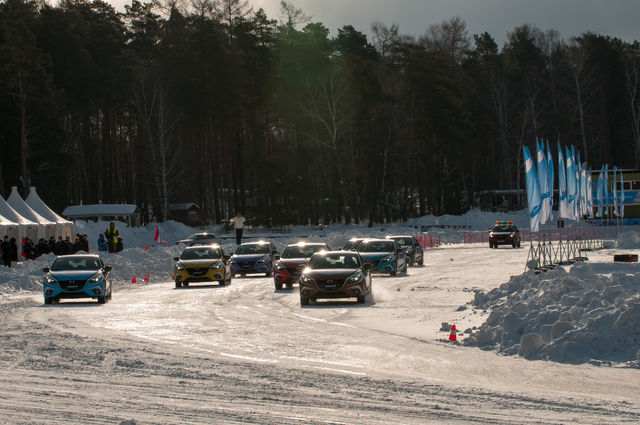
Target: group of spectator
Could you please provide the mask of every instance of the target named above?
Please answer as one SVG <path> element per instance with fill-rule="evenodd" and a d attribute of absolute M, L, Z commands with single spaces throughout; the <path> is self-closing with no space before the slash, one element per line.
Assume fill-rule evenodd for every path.
<path fill-rule="evenodd" d="M 28 237 L 23 238 L 22 246 L 20 251 L 16 238 L 5 235 L 0 246 L 0 252 L 2 260 L 2 265 L 10 267 L 12 262 L 18 261 L 19 256 L 26 259 L 35 259 L 44 254 L 65 255 L 74 254 L 81 251 L 89 253 L 90 251 L 88 235 L 77 233 L 73 242 L 68 235 L 64 240 L 60 235 L 57 239 L 53 236 L 48 239 L 40 238 L 36 243 Z M 99 235 L 97 243 L 97 251 L 120 252 L 123 248 L 123 241 L 119 234 L 114 222 L 111 222 L 105 232 Z"/>
<path fill-rule="evenodd" d="M 20 255 L 26 259 L 35 259 L 44 254 L 64 255 L 73 254 L 80 251 L 89 252 L 88 234 L 81 234 L 77 233 L 73 242 L 68 235 L 64 240 L 60 235 L 56 240 L 53 236 L 48 239 L 40 238 L 36 244 L 30 237 L 25 237 L 21 248 Z M 18 246 L 15 238 L 9 238 L 6 234 L 1 246 L 3 265 L 11 268 L 11 261 L 18 261 Z"/>

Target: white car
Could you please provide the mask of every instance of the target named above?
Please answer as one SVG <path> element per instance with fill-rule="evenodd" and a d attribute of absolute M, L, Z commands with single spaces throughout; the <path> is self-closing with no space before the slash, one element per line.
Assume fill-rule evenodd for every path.
<path fill-rule="evenodd" d="M 188 246 L 199 245 L 221 244 L 221 240 L 213 234 L 209 233 L 196 233 L 184 239 L 177 241 L 176 244 L 183 244 Z"/>

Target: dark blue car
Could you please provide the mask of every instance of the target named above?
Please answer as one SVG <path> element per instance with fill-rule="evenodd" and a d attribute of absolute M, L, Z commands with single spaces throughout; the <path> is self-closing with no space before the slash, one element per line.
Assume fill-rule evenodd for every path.
<path fill-rule="evenodd" d="M 60 299 L 90 298 L 95 299 L 100 303 L 105 303 L 112 298 L 112 286 L 109 277 L 111 266 L 105 266 L 98 255 L 82 254 L 84 255 L 70 255 L 58 256 L 50 267 L 42 269 L 46 274 L 43 281 L 44 304 L 58 303 Z"/>
<path fill-rule="evenodd" d="M 239 274 L 243 276 L 247 274 L 264 274 L 269 277 L 273 273 L 276 257 L 279 253 L 276 247 L 273 243 L 265 241 L 258 242 L 249 242 L 241 244 L 230 258 L 232 276 Z"/>

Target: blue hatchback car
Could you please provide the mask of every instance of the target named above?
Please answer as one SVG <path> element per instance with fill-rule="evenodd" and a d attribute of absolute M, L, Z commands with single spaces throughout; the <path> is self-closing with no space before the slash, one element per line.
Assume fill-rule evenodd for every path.
<path fill-rule="evenodd" d="M 58 303 L 61 298 L 94 298 L 100 303 L 105 303 L 112 298 L 112 284 L 108 276 L 112 268 L 104 265 L 101 258 L 97 255 L 84 254 L 70 255 L 58 256 L 50 267 L 42 269 L 46 274 L 43 281 L 44 304 Z"/>
<path fill-rule="evenodd" d="M 273 243 L 265 241 L 259 241 L 257 242 L 248 242 L 240 245 L 230 259 L 232 277 L 239 273 L 242 277 L 247 274 L 263 273 L 267 276 L 271 276 L 273 272 L 276 258 L 279 253 L 276 247 Z"/>
<path fill-rule="evenodd" d="M 372 272 L 378 272 L 387 273 L 394 277 L 398 272 L 407 273 L 407 259 L 404 251 L 396 241 L 392 239 L 366 239 L 359 244 L 356 249 L 360 254 L 365 263 L 371 264 Z"/>

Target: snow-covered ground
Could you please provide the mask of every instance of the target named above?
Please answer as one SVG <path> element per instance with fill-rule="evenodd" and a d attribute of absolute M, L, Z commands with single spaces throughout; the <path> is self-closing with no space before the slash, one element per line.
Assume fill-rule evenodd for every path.
<path fill-rule="evenodd" d="M 425 252 L 425 266 L 410 268 L 407 275 L 373 277 L 373 295 L 363 306 L 349 300 L 322 301 L 301 309 L 296 291 L 274 291 L 272 278 L 254 276 L 234 279 L 230 286 L 196 285 L 177 290 L 171 281 L 173 258 L 182 251 L 174 242 L 196 231 L 178 223 L 159 223 L 161 243 L 154 243 L 155 224 L 142 228 L 119 227 L 127 248 L 119 254 L 101 254 L 106 264 L 113 265 L 114 297 L 108 304 L 69 300 L 58 305 L 43 306 L 40 279 L 54 256 L 46 256 L 11 269 L 0 268 L 0 341 L 0 415 L 3 423 L 126 423 L 130 424 L 239 423 L 281 424 L 300 423 L 379 423 L 482 422 L 515 423 L 638 423 L 640 419 L 640 264 L 612 263 L 615 253 L 636 253 L 640 245 L 638 234 L 626 234 L 605 250 L 588 252 L 589 261 L 540 273 L 524 272 L 529 246 L 517 249 L 448 243 Z M 280 248 L 299 239 L 324 241 L 338 248 L 351 237 L 413 232 L 418 225 L 462 225 L 485 231 L 495 220 L 512 219 L 525 228 L 526 212 L 504 216 L 474 212 L 462 217 L 421 218 L 400 226 L 332 225 L 325 228 L 297 227 L 283 236 L 249 228 L 248 238 L 270 237 Z M 75 231 L 88 234 L 93 242 L 107 223 L 78 223 Z M 223 247 L 230 252 L 236 248 L 234 237 L 215 227 L 207 228 L 223 238 Z M 445 241 L 461 241 L 458 230 L 437 230 Z M 459 343 L 448 341 L 450 325 L 456 323 Z"/>

